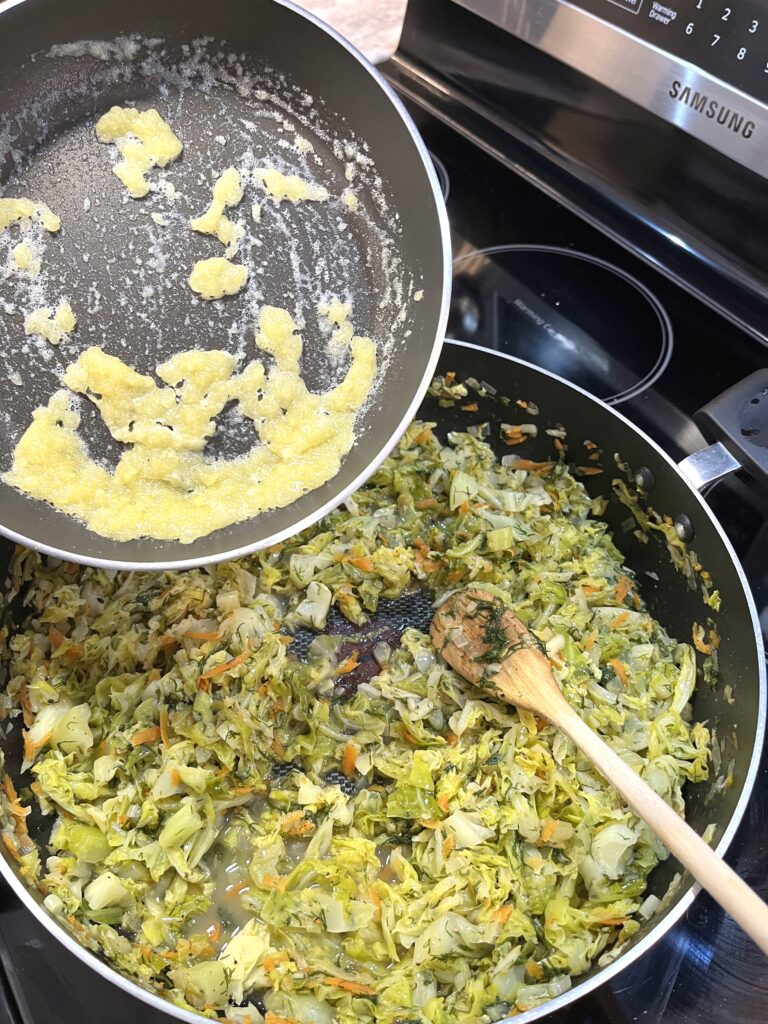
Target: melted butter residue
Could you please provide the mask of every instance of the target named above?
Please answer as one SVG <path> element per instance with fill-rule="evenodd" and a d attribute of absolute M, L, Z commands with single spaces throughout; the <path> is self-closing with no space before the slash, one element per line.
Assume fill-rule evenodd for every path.
<path fill-rule="evenodd" d="M 61 227 L 61 220 L 46 204 L 23 198 L 0 198 L 0 233 L 15 224 L 35 219 L 40 222 L 45 230 L 51 233 L 57 233 Z"/>
<path fill-rule="evenodd" d="M 147 172 L 155 166 L 164 167 L 182 153 L 182 144 L 168 124 L 153 107 L 145 111 L 114 106 L 96 123 L 96 135 L 100 142 L 115 143 L 122 158 L 112 169 L 133 198 L 143 198 L 151 190 L 146 177 Z"/>
<path fill-rule="evenodd" d="M 27 335 L 35 335 L 40 337 L 54 345 L 58 345 L 64 337 L 73 331 L 77 324 L 77 319 L 67 299 L 61 299 L 55 312 L 48 307 L 40 307 L 33 310 L 25 317 L 24 330 Z"/>
<path fill-rule="evenodd" d="M 301 201 L 323 201 L 328 199 L 329 193 L 323 186 L 315 185 L 305 181 L 297 175 L 286 175 L 272 167 L 268 167 L 254 171 L 255 181 L 261 184 L 267 192 L 278 204 L 284 200 L 288 200 L 294 203 Z"/>
<path fill-rule="evenodd" d="M 12 256 L 15 266 L 26 273 L 31 277 L 37 277 L 41 268 L 41 261 L 27 241 L 22 241 L 13 247 L 12 252 Z"/>
<path fill-rule="evenodd" d="M 248 277 L 248 272 L 245 266 L 234 263 L 223 257 L 213 257 L 196 262 L 188 279 L 189 286 L 205 300 L 209 301 L 239 293 L 246 284 Z"/>
<path fill-rule="evenodd" d="M 342 203 L 352 212 L 357 212 L 359 205 L 359 200 L 357 194 L 350 188 L 343 190 L 341 197 Z"/>
<path fill-rule="evenodd" d="M 212 192 L 212 201 L 206 212 L 199 217 L 190 220 L 190 227 L 196 232 L 214 236 L 227 247 L 225 254 L 229 257 L 234 255 L 245 232 L 243 227 L 226 216 L 225 209 L 238 205 L 243 197 L 243 189 L 239 172 L 236 168 L 230 167 L 223 172 L 214 185 Z"/>
<path fill-rule="evenodd" d="M 342 383 L 322 394 L 310 393 L 299 374 L 303 343 L 291 314 L 275 307 L 263 307 L 255 345 L 272 356 L 275 364 L 268 373 L 257 359 L 235 375 L 235 358 L 227 352 L 192 350 L 180 353 L 156 368 L 164 387 L 96 347 L 88 349 L 65 371 L 64 382 L 70 390 L 58 390 L 44 407 L 38 408 L 15 450 L 13 466 L 3 479 L 24 492 L 84 521 L 93 532 L 121 541 L 141 537 L 188 542 L 272 508 L 283 507 L 332 478 L 355 440 L 355 417 L 372 389 L 376 370 L 376 348 L 371 339 L 353 334 L 349 341 L 350 364 Z M 214 419 L 231 400 L 238 400 L 241 414 L 253 421 L 261 441 L 244 457 L 231 460 L 205 458 L 204 447 L 215 431 Z M 113 473 L 91 459 L 76 432 L 81 422 L 70 391 L 87 395 L 98 407 L 112 437 L 129 445 Z M 346 305 L 331 303 L 328 307 L 342 323 L 346 322 Z"/>

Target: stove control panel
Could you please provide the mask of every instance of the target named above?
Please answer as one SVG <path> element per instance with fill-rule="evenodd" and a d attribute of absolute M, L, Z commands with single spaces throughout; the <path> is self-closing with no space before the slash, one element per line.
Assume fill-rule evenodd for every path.
<path fill-rule="evenodd" d="M 453 0 L 498 26 L 598 81 L 710 145 L 763 177 L 768 177 L 768 0 L 549 0 Z"/>
<path fill-rule="evenodd" d="M 749 94 L 768 102 L 768 4 L 752 0 L 660 0 L 575 0 L 575 5 L 620 28 L 624 31 L 686 61 Z"/>

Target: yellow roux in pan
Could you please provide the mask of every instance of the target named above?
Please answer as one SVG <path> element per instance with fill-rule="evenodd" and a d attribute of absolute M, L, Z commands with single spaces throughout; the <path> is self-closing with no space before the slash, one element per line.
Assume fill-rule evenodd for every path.
<path fill-rule="evenodd" d="M 376 368 L 376 350 L 372 339 L 355 335 L 349 319 L 350 307 L 337 301 L 318 309 L 335 327 L 331 346 L 350 349 L 350 365 L 342 382 L 323 394 L 310 393 L 299 374 L 303 343 L 291 314 L 281 308 L 263 307 L 255 343 L 275 359 L 269 373 L 257 359 L 235 374 L 236 357 L 225 351 L 185 350 L 156 368 L 163 386 L 98 348 L 89 348 L 64 372 L 66 388 L 56 392 L 45 407 L 38 408 L 16 448 L 12 468 L 3 476 L 5 482 L 84 521 L 93 532 L 119 541 L 141 537 L 188 542 L 269 509 L 283 507 L 332 478 L 355 440 L 355 417 L 372 389 Z M 205 458 L 204 448 L 215 429 L 214 419 L 232 399 L 238 401 L 242 414 L 254 422 L 261 441 L 244 457 L 229 460 Z M 77 433 L 80 418 L 71 391 L 86 395 L 96 404 L 113 438 L 128 445 L 114 472 L 92 460 Z"/>

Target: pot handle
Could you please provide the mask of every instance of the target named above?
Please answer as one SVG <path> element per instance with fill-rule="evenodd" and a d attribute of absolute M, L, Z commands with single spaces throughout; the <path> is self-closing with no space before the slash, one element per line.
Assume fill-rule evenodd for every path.
<path fill-rule="evenodd" d="M 704 435 L 713 442 L 710 446 L 689 456 L 679 463 L 679 469 L 694 487 L 700 490 L 742 467 L 762 485 L 768 486 L 768 367 L 750 375 L 712 400 L 695 414 L 694 419 Z"/>

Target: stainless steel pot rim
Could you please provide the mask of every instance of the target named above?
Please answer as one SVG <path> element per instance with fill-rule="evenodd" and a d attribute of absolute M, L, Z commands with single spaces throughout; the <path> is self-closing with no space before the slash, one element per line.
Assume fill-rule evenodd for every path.
<path fill-rule="evenodd" d="M 763 643 L 756 609 L 744 572 L 727 536 L 699 493 L 686 481 L 692 497 L 713 525 L 735 565 L 749 609 L 758 655 L 758 714 L 755 743 L 741 794 L 731 819 L 715 849 L 721 857 L 725 854 L 744 815 L 756 780 L 759 762 L 765 737 L 767 697 L 766 670 Z M 0 871 L 16 894 L 44 927 L 71 952 L 92 969 L 130 995 L 139 999 L 155 1008 L 190 1024 L 197 1024 L 206 1019 L 196 1013 L 176 1007 L 122 975 L 73 939 L 66 929 L 33 898 L 30 890 L 18 877 L 4 857 L 0 857 Z M 499 1024 L 528 1024 L 556 1011 L 572 1001 L 586 995 L 609 980 L 640 957 L 668 932 L 690 907 L 701 888 L 694 883 L 659 923 L 638 943 L 592 976 L 576 983 L 572 989 L 540 1006 L 512 1018 L 507 1018 Z M 552 373 L 512 356 L 494 351 L 493 355 L 515 365 L 520 365 L 552 379 L 602 407 L 638 434 L 674 471 L 678 472 L 675 462 L 646 434 L 620 413 L 577 386 Z M 488 355 L 489 350 L 473 344 L 447 339 L 449 345 L 472 350 Z"/>
<path fill-rule="evenodd" d="M 441 351 L 441 340 L 444 336 L 449 314 L 453 259 L 448 218 L 440 182 L 428 150 L 406 108 L 393 89 L 374 66 L 350 42 L 317 16 L 299 7 L 291 0 L 272 0 L 311 23 L 331 37 L 372 77 L 398 114 L 408 132 L 421 160 L 429 182 L 438 219 L 442 246 L 442 289 L 439 318 L 435 330 L 435 338 L 430 355 L 413 397 L 400 422 L 364 470 L 355 477 L 349 484 L 320 507 L 292 525 L 260 542 L 223 551 L 205 560 L 205 565 L 236 559 L 254 551 L 283 541 L 312 525 L 336 508 L 361 486 L 388 456 L 414 416 L 432 379 Z M 40 543 L 0 524 L 0 534 L 18 544 L 67 561 L 109 569 L 148 570 L 152 571 L 179 570 L 200 566 L 200 558 L 177 559 L 170 561 L 130 561 L 86 556 L 51 545 Z M 6 0 L 0 3 L 0 17 L 7 10 L 27 0 Z"/>

